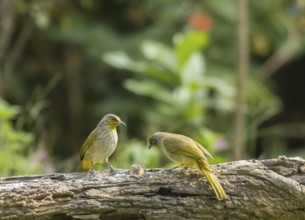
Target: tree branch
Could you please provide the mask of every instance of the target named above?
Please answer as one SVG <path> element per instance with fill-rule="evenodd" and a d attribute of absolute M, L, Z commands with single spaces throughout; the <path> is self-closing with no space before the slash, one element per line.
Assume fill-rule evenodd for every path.
<path fill-rule="evenodd" d="M 245 105 L 246 81 L 248 72 L 249 60 L 249 51 L 248 28 L 248 0 L 238 0 L 237 3 L 237 34 L 238 56 L 238 64 L 236 80 L 236 110 L 234 116 L 234 123 L 232 145 L 234 148 L 234 159 L 238 160 L 244 157 L 245 133 L 245 119 L 246 103 Z"/>
<path fill-rule="evenodd" d="M 301 158 L 292 158 L 280 157 L 277 159 L 273 159 L 260 161 L 256 160 L 245 160 L 215 165 L 212 168 L 229 196 L 228 201 L 217 201 L 212 189 L 205 179 L 195 170 L 188 171 L 188 175 L 180 170 L 149 169 L 143 176 L 131 175 L 125 170 L 120 170 L 115 174 L 111 174 L 107 171 L 97 172 L 92 176 L 86 172 L 85 173 L 53 174 L 37 176 L 23 176 L 0 178 L 0 219 L 144 219 L 277 219 L 305 219 L 305 160 Z"/>

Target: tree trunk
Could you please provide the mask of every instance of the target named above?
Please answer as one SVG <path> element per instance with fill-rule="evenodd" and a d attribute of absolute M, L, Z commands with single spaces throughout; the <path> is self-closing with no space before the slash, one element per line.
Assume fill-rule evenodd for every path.
<path fill-rule="evenodd" d="M 249 36 L 248 32 L 249 24 L 248 25 L 249 1 L 247 0 L 236 0 L 237 10 L 237 50 L 238 54 L 236 82 L 236 100 L 233 125 L 233 137 L 231 141 L 231 146 L 233 146 L 234 159 L 239 160 L 245 157 L 245 141 L 247 135 L 245 131 L 246 130 L 245 125 L 247 104 L 246 103 L 246 90 L 247 78 L 249 66 Z"/>
<path fill-rule="evenodd" d="M 218 201 L 212 189 L 205 179 L 195 170 L 148 169 L 143 175 L 135 175 L 126 170 L 119 170 L 114 174 L 105 171 L 92 174 L 87 172 L 81 173 L 53 174 L 37 176 L 26 176 L 6 177 L 0 179 L 0 219 L 159 219 L 263 219 L 305 219 L 305 160 L 301 158 L 287 158 L 282 156 L 276 159 L 262 160 L 244 160 L 214 165 L 212 168 L 229 197 L 227 201 Z M 132 167 L 134 173 L 138 167 Z"/>

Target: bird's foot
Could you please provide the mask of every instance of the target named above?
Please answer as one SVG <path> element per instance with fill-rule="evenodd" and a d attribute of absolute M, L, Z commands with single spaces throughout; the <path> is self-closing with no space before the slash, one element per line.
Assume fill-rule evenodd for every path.
<path fill-rule="evenodd" d="M 116 174 L 117 172 L 117 171 L 108 161 L 107 159 L 106 162 L 108 165 L 110 169 L 110 173 L 112 174 Z"/>
<path fill-rule="evenodd" d="M 97 172 L 92 168 L 92 169 L 88 171 L 87 176 L 89 179 L 93 179 L 96 175 Z"/>
<path fill-rule="evenodd" d="M 117 172 L 118 171 L 111 166 L 110 169 L 110 174 L 116 174 Z"/>

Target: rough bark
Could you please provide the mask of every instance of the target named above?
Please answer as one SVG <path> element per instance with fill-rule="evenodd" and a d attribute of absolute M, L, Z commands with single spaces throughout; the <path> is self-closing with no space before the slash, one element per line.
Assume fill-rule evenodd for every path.
<path fill-rule="evenodd" d="M 229 196 L 228 201 L 217 201 L 214 193 L 203 177 L 195 170 L 186 170 L 148 169 L 143 176 L 132 175 L 126 170 L 120 170 L 115 174 L 111 174 L 107 171 L 97 172 L 91 176 L 88 172 L 82 173 L 53 174 L 37 176 L 26 176 L 6 177 L 0 179 L 0 219 L 177 219 L 301 219 L 305 219 L 305 160 L 299 157 L 293 158 L 280 157 L 276 159 L 264 160 L 244 160 L 214 165 L 212 168 Z"/>

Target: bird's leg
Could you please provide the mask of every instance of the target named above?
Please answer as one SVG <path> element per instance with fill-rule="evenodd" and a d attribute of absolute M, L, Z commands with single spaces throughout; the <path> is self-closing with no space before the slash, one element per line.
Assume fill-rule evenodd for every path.
<path fill-rule="evenodd" d="M 93 161 L 91 161 L 91 167 L 88 173 L 88 175 L 90 179 L 95 176 L 96 172 L 94 169 L 93 165 Z"/>
<path fill-rule="evenodd" d="M 92 160 L 91 162 L 91 166 L 90 170 L 91 174 L 95 174 L 94 165 Z"/>
<path fill-rule="evenodd" d="M 96 173 L 96 170 L 95 172 L 94 168 L 91 168 L 90 170 L 90 174 L 93 175 L 97 174 Z"/>
<path fill-rule="evenodd" d="M 109 161 L 108 163 L 108 157 L 105 161 L 108 165 L 110 169 L 110 173 L 115 173 L 116 170 L 114 168 L 110 163 Z"/>

